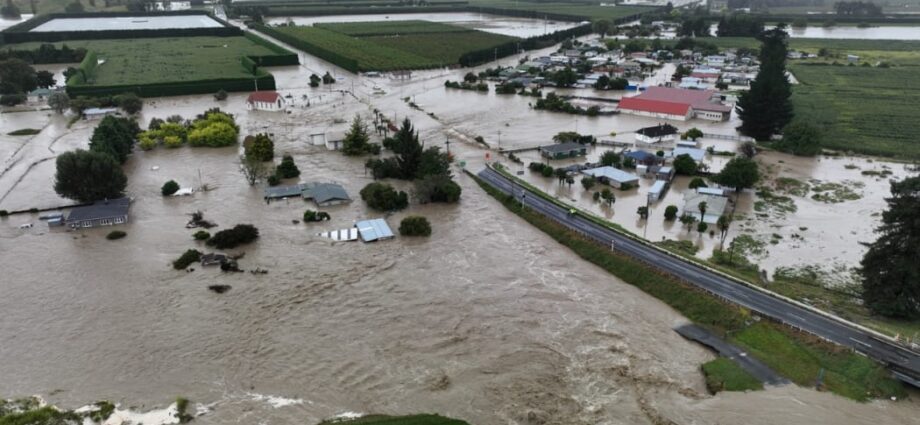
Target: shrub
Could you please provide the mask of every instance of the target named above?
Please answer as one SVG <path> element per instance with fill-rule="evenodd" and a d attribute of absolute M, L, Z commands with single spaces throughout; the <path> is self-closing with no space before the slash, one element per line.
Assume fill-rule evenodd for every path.
<path fill-rule="evenodd" d="M 391 186 L 384 183 L 375 182 L 369 184 L 363 188 L 360 192 L 361 197 L 371 208 L 383 211 L 401 210 L 408 206 L 408 195 L 402 191 L 397 191 Z"/>
<path fill-rule="evenodd" d="M 189 400 L 180 396 L 176 401 L 177 417 L 179 419 L 179 423 L 182 424 L 190 422 L 194 418 L 192 414 L 187 413 L 188 408 L 189 404 Z"/>
<path fill-rule="evenodd" d="M 201 252 L 197 250 L 193 249 L 189 249 L 184 253 L 177 259 L 173 261 L 172 266 L 173 264 L 174 269 L 179 270 L 185 269 L 193 263 L 200 261 L 201 256 Z"/>
<path fill-rule="evenodd" d="M 692 175 L 696 174 L 698 170 L 698 166 L 695 160 L 687 154 L 681 154 L 676 157 L 673 163 L 674 169 L 677 174 L 686 175 Z"/>
<path fill-rule="evenodd" d="M 106 239 L 111 240 L 115 240 L 123 238 L 126 236 L 126 232 L 117 230 L 113 231 L 112 231 L 107 234 Z"/>
<path fill-rule="evenodd" d="M 0 217 L 5 217 L 9 215 L 9 212 L 6 210 L 0 210 Z"/>
<path fill-rule="evenodd" d="M 298 177 L 301 173 L 300 171 L 294 162 L 293 158 L 289 155 L 285 154 L 282 159 L 281 163 L 277 166 L 276 170 L 276 174 L 281 178 L 293 178 Z"/>
<path fill-rule="evenodd" d="M 177 192 L 180 188 L 179 184 L 173 180 L 169 180 L 162 186 L 161 191 L 162 196 L 168 196 L 172 195 Z"/>
<path fill-rule="evenodd" d="M 665 210 L 664 215 L 666 220 L 671 221 L 675 220 L 677 217 L 678 207 L 674 205 L 668 205 Z"/>
<path fill-rule="evenodd" d="M 276 174 L 273 174 L 269 176 L 268 175 L 267 182 L 269 186 L 275 186 L 279 185 L 281 181 L 280 177 Z"/>
<path fill-rule="evenodd" d="M 260 133 L 255 136 L 250 143 L 245 143 L 245 155 L 261 161 L 271 161 L 274 157 L 274 143 L 266 134 Z"/>
<path fill-rule="evenodd" d="M 7 106 L 14 106 L 25 102 L 27 98 L 25 94 L 7 94 L 0 96 L 0 105 Z"/>
<path fill-rule="evenodd" d="M 248 224 L 239 224 L 230 229 L 221 230 L 207 241 L 207 245 L 215 247 L 219 249 L 233 248 L 239 245 L 249 243 L 258 238 L 259 234 L 258 229 L 252 225 Z"/>
<path fill-rule="evenodd" d="M 699 177 L 694 177 L 689 184 L 689 188 L 692 189 L 696 189 L 701 187 L 705 188 L 708 187 L 703 178 Z"/>
<path fill-rule="evenodd" d="M 198 241 L 202 241 L 207 240 L 211 237 L 210 233 L 204 230 L 200 230 L 193 234 L 193 238 Z"/>
<path fill-rule="evenodd" d="M 216 92 L 214 96 L 216 101 L 222 101 L 227 99 L 228 98 L 228 94 L 225 90 L 221 89 Z"/>
<path fill-rule="evenodd" d="M 320 211 L 319 212 L 311 210 L 306 210 L 303 216 L 303 222 L 317 222 L 321 221 L 330 220 L 331 216 L 328 213 Z"/>
<path fill-rule="evenodd" d="M 407 216 L 401 222 L 399 228 L 400 235 L 405 236 L 430 236 L 431 232 L 431 227 L 429 221 L 424 216 Z"/>

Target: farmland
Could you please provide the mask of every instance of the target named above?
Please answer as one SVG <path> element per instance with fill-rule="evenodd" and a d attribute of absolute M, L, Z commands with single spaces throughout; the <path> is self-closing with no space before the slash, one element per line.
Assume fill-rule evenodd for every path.
<path fill-rule="evenodd" d="M 793 100 L 797 117 L 816 123 L 824 130 L 823 144 L 829 148 L 875 155 L 899 157 L 905 159 L 920 159 L 920 146 L 915 137 L 920 131 L 920 111 L 916 107 L 916 101 L 920 96 L 920 68 L 908 66 L 885 68 L 854 66 L 835 66 L 795 65 L 790 69 L 801 83 L 794 87 Z"/>
<path fill-rule="evenodd" d="M 458 64 L 460 56 L 468 52 L 487 49 L 515 40 L 513 37 L 476 31 L 450 25 L 423 21 L 409 21 L 404 24 L 399 22 L 371 22 L 317 25 L 312 27 L 300 26 L 261 27 L 273 35 L 281 34 L 282 39 L 308 52 L 353 71 L 382 71 L 404 69 L 422 69 Z M 351 36 L 349 34 L 370 36 Z"/>
<path fill-rule="evenodd" d="M 59 47 L 64 44 L 72 48 L 85 48 L 96 53 L 99 59 L 106 62 L 97 67 L 96 85 L 150 84 L 170 81 L 187 81 L 226 78 L 250 78 L 251 74 L 241 65 L 240 56 L 269 56 L 277 53 L 244 37 L 188 37 L 186 38 L 150 38 L 123 40 L 76 40 L 54 43 Z M 4 47 L 15 49 L 37 49 L 40 43 L 24 43 Z"/>
<path fill-rule="evenodd" d="M 380 36 L 389 35 L 428 34 L 437 33 L 460 32 L 467 32 L 474 31 L 467 28 L 442 23 L 419 20 L 409 20 L 407 21 L 388 21 L 366 22 L 319 23 L 313 25 L 316 27 L 355 37 Z"/>
<path fill-rule="evenodd" d="M 608 19 L 613 20 L 653 10 L 653 7 L 633 6 L 606 6 L 559 2 L 520 2 L 512 0 L 470 0 L 470 6 L 525 11 L 548 14 L 565 15 L 585 19 Z"/>

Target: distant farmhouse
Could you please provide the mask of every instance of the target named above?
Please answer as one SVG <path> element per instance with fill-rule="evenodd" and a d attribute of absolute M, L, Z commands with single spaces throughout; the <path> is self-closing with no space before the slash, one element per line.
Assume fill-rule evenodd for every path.
<path fill-rule="evenodd" d="M 249 95 L 246 102 L 247 106 L 247 110 L 272 111 L 282 111 L 286 105 L 286 101 L 278 92 L 272 91 L 256 91 Z"/>
<path fill-rule="evenodd" d="M 698 118 L 716 121 L 728 121 L 733 106 L 722 104 L 717 92 L 712 90 L 698 90 L 662 87 L 649 87 L 645 92 L 633 97 L 625 97 L 620 100 L 618 107 L 619 112 L 643 116 L 684 121 L 694 118 Z"/>
<path fill-rule="evenodd" d="M 128 198 L 123 197 L 117 199 L 97 201 L 92 204 L 73 208 L 63 223 L 72 228 L 89 228 L 114 225 L 123 224 L 128 222 L 128 213 L 130 202 Z"/>
<path fill-rule="evenodd" d="M 306 183 L 294 185 L 266 187 L 264 191 L 264 199 L 268 202 L 273 200 L 277 200 L 300 197 L 306 200 L 313 200 L 317 206 L 324 207 L 338 205 L 348 203 L 352 201 L 344 188 L 340 185 L 333 183 Z"/>
<path fill-rule="evenodd" d="M 643 128 L 636 131 L 635 139 L 638 142 L 649 144 L 661 142 L 670 142 L 675 140 L 678 133 L 677 127 L 667 124 L 659 124 L 655 126 Z"/>

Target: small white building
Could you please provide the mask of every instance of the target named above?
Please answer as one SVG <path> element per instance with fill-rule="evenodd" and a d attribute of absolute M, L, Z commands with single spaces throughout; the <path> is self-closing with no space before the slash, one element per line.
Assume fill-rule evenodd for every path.
<path fill-rule="evenodd" d="M 650 127 L 642 128 L 636 131 L 635 138 L 637 142 L 648 144 L 663 142 L 671 142 L 675 140 L 679 130 L 674 126 L 665 123 Z"/>
<path fill-rule="evenodd" d="M 257 91 L 250 94 L 247 99 L 247 110 L 272 111 L 280 111 L 284 110 L 286 103 L 285 99 L 278 93 L 274 91 Z"/>
<path fill-rule="evenodd" d="M 656 180 L 653 184 L 649 190 L 648 194 L 647 194 L 649 202 L 656 202 L 661 199 L 667 186 L 667 181 L 663 180 Z"/>
<path fill-rule="evenodd" d="M 110 115 L 118 115 L 118 108 L 86 108 L 82 113 L 84 118 L 88 120 L 99 119 L 103 118 Z"/>
<path fill-rule="evenodd" d="M 341 149 L 346 133 L 345 131 L 324 131 L 311 134 L 310 139 L 311 144 L 317 146 L 324 146 L 329 150 L 337 150 Z"/>

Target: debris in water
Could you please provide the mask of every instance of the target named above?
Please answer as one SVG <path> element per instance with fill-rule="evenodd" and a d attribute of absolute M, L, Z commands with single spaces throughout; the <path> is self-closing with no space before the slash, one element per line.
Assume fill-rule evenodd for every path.
<path fill-rule="evenodd" d="M 210 285 L 209 284 L 208 289 L 216 293 L 221 294 L 222 294 L 228 291 L 232 288 L 230 285 L 216 284 L 214 285 Z"/>

